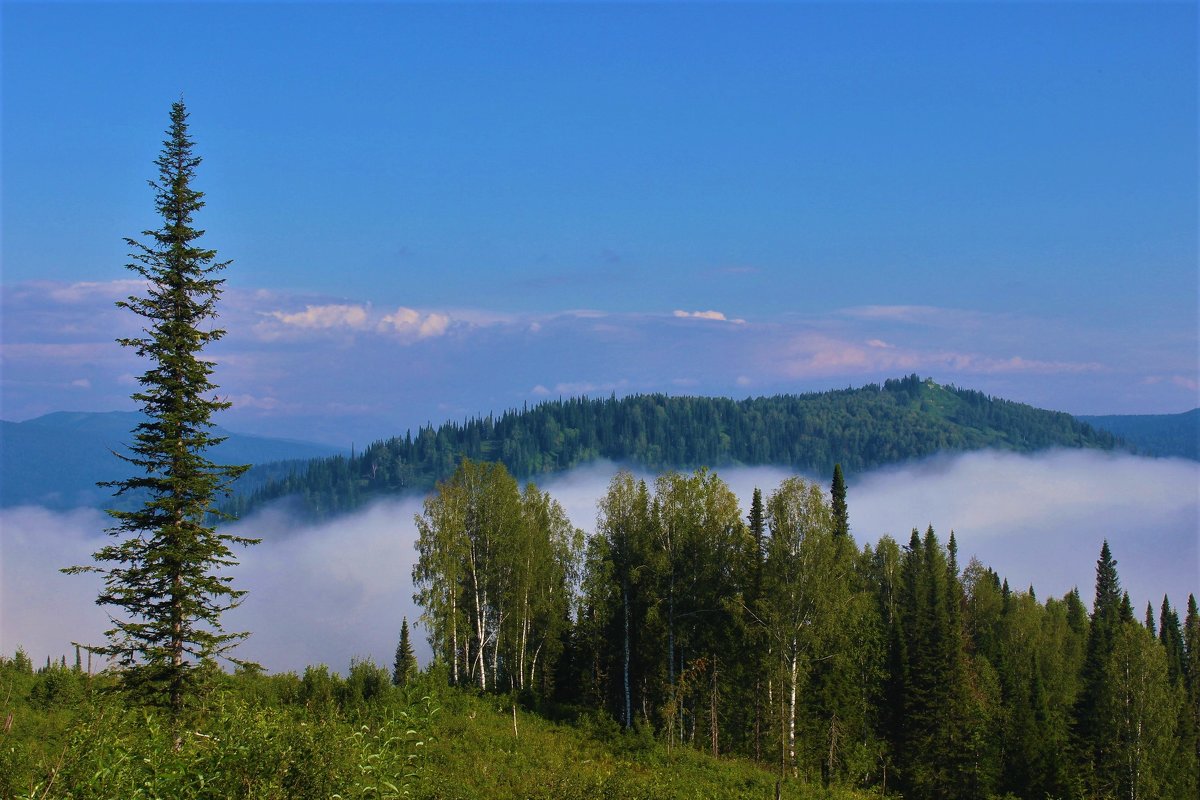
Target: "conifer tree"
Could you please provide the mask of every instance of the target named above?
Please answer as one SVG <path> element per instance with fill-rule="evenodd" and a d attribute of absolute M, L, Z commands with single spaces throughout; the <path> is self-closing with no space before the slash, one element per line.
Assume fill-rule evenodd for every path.
<path fill-rule="evenodd" d="M 406 685 L 410 677 L 417 667 L 417 663 L 411 643 L 407 618 L 403 617 L 399 640 L 395 654 L 392 681 L 393 685 L 400 686 Z"/>
<path fill-rule="evenodd" d="M 834 534 L 841 536 L 849 536 L 848 511 L 846 496 L 846 488 L 841 463 L 836 463 L 834 469 L 831 490 L 831 505 L 834 521 Z"/>
<path fill-rule="evenodd" d="M 1185 670 L 1185 654 L 1183 634 L 1178 616 L 1175 610 L 1171 608 L 1168 597 L 1164 594 L 1158 632 L 1159 639 L 1166 651 L 1169 674 L 1173 683 L 1177 684 L 1184 678 Z"/>
<path fill-rule="evenodd" d="M 747 520 L 750 532 L 756 544 L 759 562 L 765 559 L 766 547 L 766 532 L 762 493 L 760 489 L 756 487 L 753 491 L 751 505 Z"/>
<path fill-rule="evenodd" d="M 1116 636 L 1128 603 L 1128 595 L 1122 592 L 1116 568 L 1117 564 L 1105 539 L 1097 562 L 1095 595 L 1088 634 L 1085 658 L 1080 680 L 1080 691 L 1075 704 L 1074 724 L 1077 764 L 1081 778 L 1094 789 L 1098 773 L 1109 756 L 1105 751 L 1106 734 L 1101 705 L 1105 697 L 1109 664 Z"/>
<path fill-rule="evenodd" d="M 133 250 L 128 268 L 146 281 L 146 293 L 116 303 L 144 320 L 144 336 L 117 340 L 150 363 L 133 396 L 147 419 L 135 427 L 129 456 L 122 456 L 139 474 L 109 484 L 118 496 L 129 492 L 147 497 L 139 509 L 108 511 L 117 524 L 107 532 L 119 541 L 101 548 L 93 556 L 102 566 L 72 567 L 67 572 L 96 571 L 105 577 L 97 603 L 111 607 L 114 627 L 107 632 L 109 644 L 93 649 L 120 664 L 123 688 L 146 701 L 166 707 L 178 722 L 202 672 L 198 667 L 228 653 L 247 633 L 228 633 L 221 626 L 221 613 L 237 605 L 244 594 L 219 572 L 236 563 L 230 546 L 253 544 L 256 540 L 220 532 L 211 524 L 215 501 L 248 466 L 217 466 L 205 453 L 223 439 L 211 434 L 211 415 L 231 405 L 213 396 L 212 361 L 201 357 L 202 349 L 226 333 L 212 325 L 224 281 L 216 276 L 230 262 L 217 262 L 215 251 L 197 245 L 203 231 L 193 227 L 193 215 L 204 206 L 203 194 L 191 186 L 200 157 L 194 154 L 183 101 L 172 104 L 167 138 L 157 161 L 159 180 L 150 182 L 163 226 L 143 232 L 149 243 L 125 239 Z"/>
<path fill-rule="evenodd" d="M 1190 718 L 1192 769 L 1193 785 L 1200 785 L 1200 611 L 1194 594 L 1189 594 L 1183 632 L 1184 662 L 1183 674 L 1187 708 Z"/>

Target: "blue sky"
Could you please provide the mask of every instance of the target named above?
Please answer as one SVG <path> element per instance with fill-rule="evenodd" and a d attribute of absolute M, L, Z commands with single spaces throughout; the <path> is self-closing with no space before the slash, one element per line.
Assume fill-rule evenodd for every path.
<path fill-rule="evenodd" d="M 488 4 L 5 4 L 3 13 L 2 417 L 18 420 L 56 409 L 103 410 L 125 407 L 139 365 L 111 341 L 132 325 L 111 304 L 130 291 L 123 239 L 155 224 L 148 187 L 170 103 L 183 94 L 200 155 L 206 243 L 234 262 L 229 271 L 216 380 L 235 403 L 227 427 L 345 444 L 563 394 L 658 391 L 744 396 L 862 384 L 911 372 L 1046 407 L 1081 413 L 1158 413 L 1192 409 L 1198 401 L 1197 13 L 1195 4 Z"/>

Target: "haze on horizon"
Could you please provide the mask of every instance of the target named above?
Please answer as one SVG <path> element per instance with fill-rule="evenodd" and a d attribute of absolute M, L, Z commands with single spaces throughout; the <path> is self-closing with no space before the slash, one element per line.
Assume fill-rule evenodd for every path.
<path fill-rule="evenodd" d="M 1040 601 L 1076 588 L 1089 607 L 1093 598 L 1096 560 L 1103 540 L 1110 543 L 1122 582 L 1140 619 L 1148 601 L 1157 610 L 1165 593 L 1175 607 L 1185 607 L 1188 593 L 1200 594 L 1200 542 L 1195 535 L 1200 514 L 1200 463 L 1175 459 L 1150 459 L 1119 453 L 1061 450 L 1029 455 L 985 451 L 940 457 L 850 477 L 848 497 L 852 532 L 860 548 L 886 534 L 906 545 L 910 530 L 933 526 L 943 542 L 955 531 L 963 568 L 974 555 L 1022 592 L 1033 586 Z M 421 511 L 422 497 L 411 494 L 377 502 L 354 513 L 318 524 L 295 518 L 283 503 L 239 522 L 236 530 L 264 538 L 262 544 L 236 553 L 241 563 L 229 573 L 248 594 L 242 607 L 226 615 L 227 629 L 253 631 L 238 656 L 259 661 L 271 671 L 298 670 L 319 662 L 344 672 L 354 657 L 389 665 L 403 616 L 415 625 L 421 612 L 412 601 L 411 569 L 416 556 L 414 515 Z M 4 543 L 0 567 L 0 653 L 22 646 L 38 661 L 68 653 L 70 641 L 98 641 L 107 623 L 104 611 L 94 604 L 97 579 L 59 574 L 61 566 L 85 562 L 103 540 L 104 514 L 91 508 L 66 513 L 24 507 L 0 509 Z M 599 461 L 538 482 L 565 508 L 573 524 L 590 533 L 595 529 L 597 505 L 618 466 Z M 764 467 L 717 470 L 738 496 L 744 514 L 755 486 L 769 495 L 790 472 Z M 429 657 L 423 629 L 413 632 L 421 662 Z M 826 477 L 805 476 L 827 488 Z"/>

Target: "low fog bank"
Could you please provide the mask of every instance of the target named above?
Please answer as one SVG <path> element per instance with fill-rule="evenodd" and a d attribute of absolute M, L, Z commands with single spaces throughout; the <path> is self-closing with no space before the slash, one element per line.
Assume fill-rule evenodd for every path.
<path fill-rule="evenodd" d="M 852 532 L 860 545 L 888 533 L 904 545 L 912 528 L 933 525 L 943 541 L 955 530 L 963 566 L 974 554 L 1020 590 L 1033 584 L 1040 599 L 1078 587 L 1090 607 L 1096 562 L 1102 541 L 1107 537 L 1140 620 L 1148 600 L 1158 609 L 1164 593 L 1182 607 L 1189 592 L 1200 594 L 1200 463 L 1085 451 L 1063 450 L 1032 456 L 987 452 L 944 457 L 849 478 L 848 495 Z M 299 522 L 281 505 L 235 524 L 236 533 L 263 538 L 262 544 L 237 553 L 242 562 L 233 573 L 236 586 L 250 590 L 243 605 L 226 616 L 227 629 L 253 631 L 238 655 L 263 663 L 270 671 L 295 670 L 320 662 L 344 672 L 352 658 L 369 658 L 390 667 L 402 617 L 417 622 L 410 578 L 420 497 L 379 502 L 352 516 L 317 524 Z M 94 576 L 64 576 L 58 567 L 89 562 L 91 552 L 104 541 L 105 516 L 95 510 L 58 513 L 38 508 L 0 509 L 0 651 L 9 654 L 20 644 L 38 661 L 70 652 L 70 641 L 97 641 L 105 627 L 105 612 L 93 604 L 100 581 Z M 574 523 L 589 533 L 595 529 L 596 506 L 617 466 L 598 462 L 540 483 L 561 503 Z M 768 494 L 791 472 L 774 468 L 738 468 L 718 471 L 748 508 L 754 486 Z M 413 633 L 419 659 L 425 663 L 430 651 L 419 626 Z M 828 485 L 828 476 L 804 476 Z"/>

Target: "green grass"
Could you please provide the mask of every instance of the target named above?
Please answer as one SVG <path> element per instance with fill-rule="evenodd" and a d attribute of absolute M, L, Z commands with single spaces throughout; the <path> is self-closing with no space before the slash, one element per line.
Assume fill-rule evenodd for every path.
<path fill-rule="evenodd" d="M 422 675 L 407 688 L 377 687 L 369 698 L 348 690 L 354 683 L 331 675 L 333 693 L 317 696 L 297 675 L 224 677 L 194 710 L 175 749 L 175 731 L 159 712 L 127 705 L 119 696 L 102 690 L 112 682 L 59 668 L 27 675 L 5 667 L 0 674 L 0 726 L 11 713 L 12 725 L 0 729 L 0 798 L 86 798 L 100 800 L 244 798 L 258 800 L 317 798 L 472 800 L 476 798 L 657 800 L 675 798 L 762 799 L 774 797 L 777 776 L 767 766 L 731 757 L 716 758 L 683 746 L 670 751 L 647 730 L 623 731 L 607 716 L 585 715 L 559 722 L 518 708 L 515 733 L 513 709 L 506 698 L 447 688 L 439 675 Z M 787 780 L 781 786 L 783 798 L 854 800 L 868 795 Z"/>

